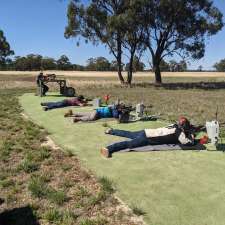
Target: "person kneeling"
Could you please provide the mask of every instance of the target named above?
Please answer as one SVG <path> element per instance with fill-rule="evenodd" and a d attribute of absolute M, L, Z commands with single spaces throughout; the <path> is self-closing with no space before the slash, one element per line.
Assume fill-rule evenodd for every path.
<path fill-rule="evenodd" d="M 126 149 L 131 149 L 143 146 L 152 145 L 171 144 L 194 145 L 195 143 L 194 135 L 191 130 L 191 125 L 187 118 L 182 117 L 178 119 L 178 123 L 165 127 L 153 129 L 147 129 L 139 131 L 133 132 L 123 130 L 109 129 L 105 133 L 107 134 L 124 137 L 131 139 L 124 141 L 115 143 L 101 149 L 101 153 L 104 157 L 108 158 L 112 156 L 112 153 L 120 151 Z"/>

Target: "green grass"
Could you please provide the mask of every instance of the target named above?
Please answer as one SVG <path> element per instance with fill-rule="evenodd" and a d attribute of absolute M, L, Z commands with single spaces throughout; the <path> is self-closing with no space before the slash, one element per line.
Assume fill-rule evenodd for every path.
<path fill-rule="evenodd" d="M 31 173 L 37 170 L 38 170 L 39 167 L 37 163 L 35 163 L 28 159 L 25 159 L 25 161 L 24 159 L 18 167 L 18 170 L 22 170 L 27 173 Z"/>
<path fill-rule="evenodd" d="M 37 176 L 33 176 L 30 181 L 29 186 L 28 184 L 28 189 L 34 197 L 42 198 L 46 198 L 52 202 L 58 205 L 62 205 L 66 200 L 67 202 L 67 197 L 65 193 L 63 191 L 59 190 L 58 191 L 48 186 L 47 182 L 49 181 L 44 178 L 46 177 Z"/>
<path fill-rule="evenodd" d="M 14 186 L 15 184 L 15 182 L 14 181 L 10 179 L 5 179 L 7 180 L 1 180 L 0 183 L 0 187 L 4 188 L 8 188 L 10 186 Z"/>
<path fill-rule="evenodd" d="M 38 160 L 42 161 L 50 157 L 50 150 L 48 148 L 44 147 L 42 147 L 39 152 L 38 159 Z"/>
<path fill-rule="evenodd" d="M 101 218 L 96 219 L 92 219 L 87 218 L 83 219 L 82 221 L 80 221 L 79 225 L 106 225 L 107 220 L 106 222 L 106 220 Z"/>
<path fill-rule="evenodd" d="M 118 203 L 111 194 L 106 193 L 100 189 L 101 185 L 89 170 L 81 166 L 80 161 L 77 157 L 72 154 L 73 150 L 66 154 L 59 149 L 55 149 L 47 145 L 42 145 L 47 139 L 48 133 L 44 130 L 43 126 L 39 126 L 21 115 L 22 111 L 18 101 L 18 96 L 29 90 L 19 89 L 4 89 L 0 88 L 0 179 L 1 211 L 13 211 L 9 216 L 13 224 L 17 222 L 21 224 L 25 224 L 30 215 L 34 215 L 33 219 L 47 224 L 47 220 L 54 224 L 66 225 L 79 224 L 79 221 L 91 215 L 97 215 L 92 219 L 101 218 L 107 219 L 107 223 L 115 225 L 125 224 L 129 224 L 129 218 L 125 216 L 127 212 L 123 212 L 123 219 L 116 211 Z M 49 211 L 49 209 L 57 209 L 57 212 Z M 107 215 L 109 211 L 113 217 Z M 25 211 L 24 206 L 29 207 Z M 33 220 L 28 219 L 31 224 Z"/>
<path fill-rule="evenodd" d="M 5 161 L 7 161 L 10 155 L 13 148 L 13 144 L 12 141 L 8 140 L 4 140 L 4 138 L 1 146 L 1 148 L 0 155 L 2 160 Z"/>
<path fill-rule="evenodd" d="M 44 218 L 48 221 L 52 223 L 55 223 L 56 224 L 61 222 L 63 218 L 63 216 L 61 212 L 56 209 L 52 209 L 48 210 L 44 215 Z"/>
<path fill-rule="evenodd" d="M 57 191 L 53 189 L 49 190 L 48 189 L 47 197 L 50 201 L 58 205 L 62 205 L 63 203 L 67 201 L 68 198 L 67 197 L 65 193 L 66 192 L 60 191 L 62 190 Z"/>
<path fill-rule="evenodd" d="M 144 213 L 143 209 L 140 208 L 136 205 L 132 205 L 131 208 L 134 214 L 138 216 L 145 215 L 145 211 Z"/>
<path fill-rule="evenodd" d="M 26 94 L 21 97 L 20 101 L 26 113 L 38 124 L 46 128 L 55 142 L 63 148 L 71 151 L 75 154 L 79 156 L 83 164 L 93 171 L 100 177 L 106 177 L 111 180 L 116 184 L 117 195 L 129 205 L 138 204 L 138 209 L 142 209 L 145 213 L 144 218 L 147 223 L 151 225 L 224 225 L 225 215 L 223 212 L 225 208 L 224 193 L 223 188 L 225 185 L 224 173 L 225 169 L 225 156 L 222 152 L 212 151 L 168 151 L 164 152 L 130 153 L 120 153 L 114 154 L 112 159 L 106 159 L 101 157 L 99 152 L 100 148 L 111 142 L 122 139 L 117 137 L 112 137 L 104 134 L 105 127 L 102 126 L 103 122 L 72 124 L 69 119 L 66 119 L 62 116 L 67 109 L 61 109 L 44 112 L 39 105 L 41 101 L 61 100 L 61 97 L 52 97 L 48 96 L 42 99 L 31 94 Z M 129 130 L 138 130 L 147 127 L 158 127 L 166 124 L 160 121 L 156 122 L 140 122 L 132 124 L 118 124 L 112 121 L 107 122 L 111 127 Z M 83 110 L 90 110 L 91 108 L 80 109 Z"/>
<path fill-rule="evenodd" d="M 28 189 L 34 197 L 41 198 L 46 196 L 48 192 L 48 188 L 47 183 L 42 177 L 39 176 L 39 177 L 34 176 L 36 177 L 32 177 L 28 185 Z"/>
<path fill-rule="evenodd" d="M 102 186 L 103 191 L 105 191 L 107 193 L 113 193 L 115 190 L 113 186 L 113 182 L 106 177 L 101 177 L 100 179 L 99 177 L 99 182 Z"/>

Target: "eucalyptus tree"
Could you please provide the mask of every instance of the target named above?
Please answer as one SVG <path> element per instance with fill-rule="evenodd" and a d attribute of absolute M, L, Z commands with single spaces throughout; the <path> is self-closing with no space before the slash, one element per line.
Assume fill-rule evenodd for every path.
<path fill-rule="evenodd" d="M 133 59 L 133 72 L 142 71 L 144 71 L 145 65 L 144 63 L 140 61 L 140 58 L 135 55 Z M 128 62 L 125 67 L 126 71 L 128 71 L 130 66 Z"/>
<path fill-rule="evenodd" d="M 110 65 L 111 65 L 109 61 L 106 58 L 102 57 L 98 57 L 96 58 L 89 58 L 87 61 L 86 70 L 93 71 L 110 71 Z"/>
<path fill-rule="evenodd" d="M 150 58 L 152 59 L 153 69 L 155 73 L 155 82 L 162 83 L 160 67 L 160 62 L 166 57 L 176 54 L 184 58 L 195 59 L 199 59 L 203 57 L 205 52 L 205 41 L 208 37 L 216 34 L 223 26 L 223 16 L 219 9 L 214 6 L 213 1 L 209 0 L 138 0 L 134 0 L 136 3 L 136 11 L 137 19 L 145 28 L 145 44 L 150 53 Z"/>
<path fill-rule="evenodd" d="M 70 70 L 72 69 L 72 65 L 69 59 L 66 55 L 62 55 L 57 61 L 56 59 L 57 69 L 60 70 Z"/>
<path fill-rule="evenodd" d="M 124 79 L 122 73 L 122 49 L 123 31 L 121 28 L 121 18 L 118 17 L 126 10 L 126 0 L 92 0 L 89 4 L 85 4 L 79 1 L 75 0 L 71 0 L 68 6 L 67 16 L 68 18 L 68 23 L 65 29 L 65 37 L 70 38 L 74 37 L 78 39 L 78 44 L 81 36 L 85 38 L 86 42 L 90 41 L 92 43 L 96 45 L 102 43 L 107 46 L 115 58 L 117 63 L 118 72 L 118 76 L 121 83 L 124 83 Z"/>
<path fill-rule="evenodd" d="M 214 68 L 219 72 L 225 72 L 225 59 L 223 59 L 213 65 Z"/>
<path fill-rule="evenodd" d="M 2 30 L 0 30 L 0 64 L 4 65 L 7 59 L 7 57 L 14 54 L 14 51 L 11 50 L 10 45 L 7 41 Z"/>
<path fill-rule="evenodd" d="M 144 31 L 145 33 L 144 27 L 142 23 L 139 23 L 142 21 L 137 20 L 137 16 L 135 6 L 136 8 L 136 1 L 131 0 L 127 0 L 126 3 L 126 11 L 120 15 L 118 19 L 122 30 L 124 35 L 122 41 L 122 45 L 128 55 L 128 64 L 127 72 L 128 70 L 127 80 L 127 84 L 131 86 L 133 76 L 134 66 L 135 60 L 139 62 L 140 57 L 145 50 L 146 47 L 144 41 L 144 36 L 145 38 Z"/>

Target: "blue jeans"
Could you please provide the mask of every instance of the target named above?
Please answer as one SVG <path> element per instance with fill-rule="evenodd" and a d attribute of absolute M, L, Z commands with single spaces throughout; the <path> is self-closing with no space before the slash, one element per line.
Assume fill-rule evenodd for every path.
<path fill-rule="evenodd" d="M 150 142 L 149 138 L 147 138 L 144 130 L 140 131 L 132 132 L 128 131 L 120 130 L 113 129 L 110 133 L 112 135 L 124 137 L 131 139 L 132 140 L 128 140 L 115 143 L 110 145 L 106 147 L 109 151 L 111 153 L 112 153 L 125 149 L 129 148 L 130 149 L 138 147 L 145 146 L 150 144 Z"/>
<path fill-rule="evenodd" d="M 69 106 L 67 102 L 63 100 L 64 101 L 55 102 L 51 102 L 43 103 L 43 106 L 45 106 L 49 109 L 61 108 Z"/>

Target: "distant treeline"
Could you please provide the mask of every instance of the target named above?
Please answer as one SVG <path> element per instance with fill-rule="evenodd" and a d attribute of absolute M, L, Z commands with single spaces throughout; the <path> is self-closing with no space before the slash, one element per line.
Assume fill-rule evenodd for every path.
<path fill-rule="evenodd" d="M 110 61 L 104 57 L 89 58 L 87 61 L 85 66 L 83 65 L 75 64 L 71 63 L 69 59 L 66 55 L 62 55 L 59 59 L 55 59 L 50 57 L 44 57 L 38 54 L 30 54 L 26 56 L 17 56 L 12 59 L 7 58 L 4 63 L 0 63 L 0 70 L 28 71 L 52 70 L 63 70 L 86 71 L 118 71 L 117 64 L 116 60 L 110 62 Z M 187 70 L 187 65 L 185 61 L 175 62 L 177 61 L 173 60 L 167 62 L 163 60 L 160 65 L 161 71 L 179 71 L 179 72 Z M 139 60 L 137 56 L 135 56 L 133 62 L 133 71 L 144 71 L 145 67 L 145 64 Z M 129 63 L 122 65 L 124 71 L 129 71 Z"/>
<path fill-rule="evenodd" d="M 5 63 L 0 63 L 0 70 L 6 70 L 25 71 L 29 71 L 52 70 L 64 70 L 85 71 L 116 71 L 118 70 L 116 61 L 110 61 L 103 57 L 89 58 L 85 66 L 71 63 L 69 59 L 66 55 L 62 55 L 59 59 L 55 59 L 50 57 L 44 57 L 38 54 L 30 54 L 26 56 L 18 56 L 14 57 L 14 59 L 7 58 L 4 62 Z M 145 67 L 144 63 L 140 62 L 138 58 L 136 57 L 134 58 L 133 69 L 135 71 L 143 71 Z M 129 64 L 127 64 L 122 66 L 125 71 L 129 66 Z"/>
<path fill-rule="evenodd" d="M 83 65 L 75 64 L 71 63 L 69 59 L 66 55 L 62 55 L 59 59 L 55 59 L 50 57 L 44 57 L 38 54 L 30 54 L 26 56 L 17 56 L 13 59 L 7 58 L 4 62 L 0 63 L 0 70 L 28 71 L 52 70 L 89 71 L 118 71 L 117 64 L 115 60 L 110 62 L 109 60 L 104 57 L 89 58 L 87 61 L 85 66 Z M 193 72 L 197 71 L 202 72 L 213 72 L 209 70 L 204 70 L 202 66 L 200 66 L 195 70 L 189 70 L 187 67 L 187 63 L 183 60 L 178 62 L 174 60 L 170 60 L 169 62 L 162 60 L 160 64 L 160 70 L 163 72 L 186 72 L 184 71 Z M 152 71 L 152 69 L 145 69 L 145 64 L 139 60 L 137 56 L 135 56 L 133 62 L 133 72 L 140 71 Z M 225 71 L 225 60 L 221 60 L 221 61 L 215 64 L 214 67 L 217 71 Z M 123 71 L 129 71 L 129 63 L 125 64 L 122 64 Z"/>
<path fill-rule="evenodd" d="M 14 57 L 14 59 L 7 58 L 4 63 L 0 64 L 0 70 L 5 70 L 26 71 L 31 71 L 50 70 L 84 70 L 84 67 L 80 65 L 74 64 L 71 63 L 69 59 L 66 55 L 62 55 L 59 59 L 55 59 L 50 57 L 44 57 L 38 54 L 30 54 L 26 56 L 18 56 Z"/>

